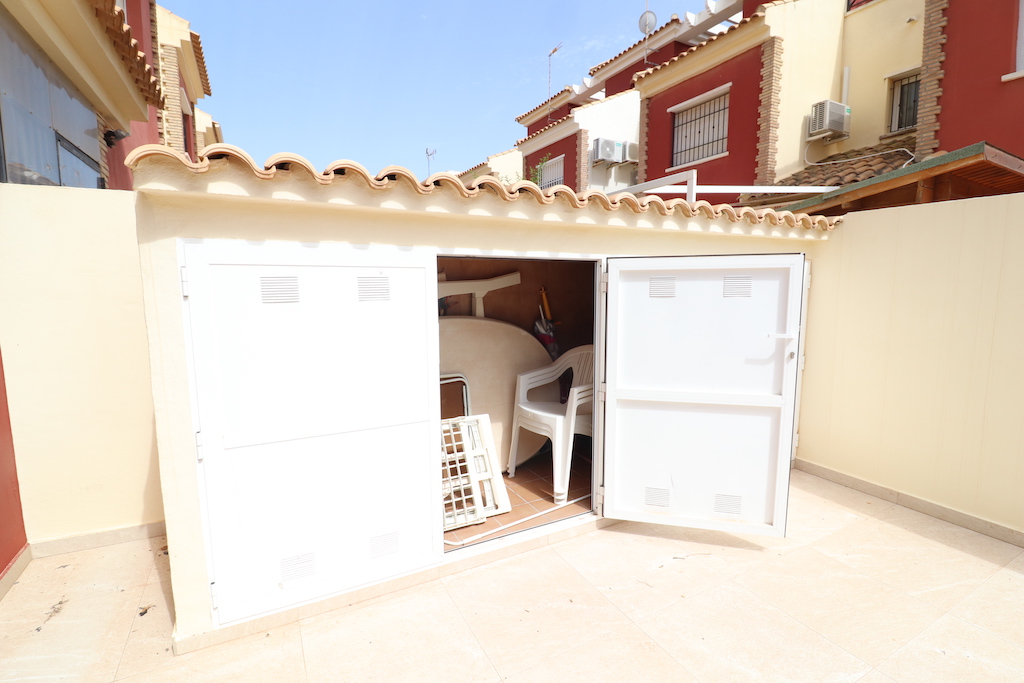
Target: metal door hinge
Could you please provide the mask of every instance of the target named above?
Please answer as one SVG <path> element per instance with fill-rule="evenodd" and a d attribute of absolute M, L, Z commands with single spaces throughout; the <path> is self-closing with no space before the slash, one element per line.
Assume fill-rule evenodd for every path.
<path fill-rule="evenodd" d="M 182 297 L 187 299 L 189 295 L 186 267 L 181 265 L 180 270 L 180 277 Z"/>
<path fill-rule="evenodd" d="M 202 439 L 201 432 L 195 432 L 195 444 L 196 448 L 197 462 L 203 462 Z"/>
<path fill-rule="evenodd" d="M 608 293 L 608 287 L 609 277 L 607 272 L 602 272 L 600 279 L 600 293 Z"/>
<path fill-rule="evenodd" d="M 218 593 L 216 585 L 216 582 L 210 582 L 210 588 L 212 608 L 215 610 L 218 609 Z"/>
<path fill-rule="evenodd" d="M 597 395 L 598 401 L 605 401 L 607 394 L 607 384 L 604 382 L 599 382 L 597 390 Z"/>
<path fill-rule="evenodd" d="M 594 507 L 603 506 L 605 494 L 605 486 L 597 486 L 594 490 L 593 497 L 594 495 Z"/>

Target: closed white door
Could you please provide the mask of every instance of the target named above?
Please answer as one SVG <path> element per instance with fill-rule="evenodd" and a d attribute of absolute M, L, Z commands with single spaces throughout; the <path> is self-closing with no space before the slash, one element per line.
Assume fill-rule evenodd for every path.
<path fill-rule="evenodd" d="M 605 436 L 605 515 L 612 518 L 747 533 L 784 535 L 794 426 L 801 327 L 804 256 L 776 255 L 608 259 L 608 301 Z"/>
<path fill-rule="evenodd" d="M 438 461 L 429 455 L 440 453 L 435 257 L 410 251 L 363 249 L 344 246 L 206 240 L 182 242 L 194 413 L 210 577 L 216 623 L 225 624 L 292 606 L 438 563 L 443 556 Z"/>

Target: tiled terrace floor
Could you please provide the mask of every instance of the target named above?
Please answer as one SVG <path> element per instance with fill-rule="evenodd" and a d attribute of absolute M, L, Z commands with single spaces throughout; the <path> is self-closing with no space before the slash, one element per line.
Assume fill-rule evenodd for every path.
<path fill-rule="evenodd" d="M 971 682 L 1024 681 L 1024 550 L 808 475 L 794 471 L 788 539 L 767 539 L 626 523 L 553 544 L 387 596 L 176 658 L 171 655 L 168 562 L 161 538 L 35 560 L 0 604 L 0 680 L 167 681 L 559 681 L 754 681 Z"/>

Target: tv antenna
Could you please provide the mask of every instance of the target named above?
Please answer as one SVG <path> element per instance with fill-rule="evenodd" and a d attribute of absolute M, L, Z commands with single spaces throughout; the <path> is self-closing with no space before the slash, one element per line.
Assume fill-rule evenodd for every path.
<path fill-rule="evenodd" d="M 427 171 L 428 169 L 427 177 L 430 178 L 430 163 L 432 158 L 436 153 L 437 150 L 435 149 L 432 150 L 428 148 L 425 148 L 425 152 L 427 163 Z"/>
<path fill-rule="evenodd" d="M 646 9 L 639 19 L 638 26 L 639 30 L 644 34 L 645 52 L 644 63 L 650 65 L 655 65 L 647 60 L 650 53 L 648 45 L 650 35 L 654 32 L 657 27 L 657 18 L 654 12 Z M 647 7 L 647 2 L 644 6 Z"/>
<path fill-rule="evenodd" d="M 552 61 L 552 57 L 562 46 L 561 41 L 557 46 L 550 51 L 548 57 L 548 100 L 551 96 Z"/>

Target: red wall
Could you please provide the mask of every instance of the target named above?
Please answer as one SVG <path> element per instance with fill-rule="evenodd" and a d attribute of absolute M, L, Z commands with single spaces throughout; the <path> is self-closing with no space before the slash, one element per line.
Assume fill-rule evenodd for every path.
<path fill-rule="evenodd" d="M 572 134 L 532 154 L 525 156 L 524 180 L 530 180 L 530 169 L 537 165 L 546 154 L 552 159 L 564 154 L 563 168 L 564 176 L 564 184 L 579 192 L 577 185 L 577 171 L 578 167 L 577 150 L 577 134 Z"/>
<path fill-rule="evenodd" d="M 609 96 L 633 88 L 632 76 L 636 73 L 647 69 L 655 65 L 661 64 L 689 48 L 691 46 L 673 41 L 667 45 L 650 53 L 645 60 L 641 59 L 607 79 L 605 83 L 605 95 Z"/>
<path fill-rule="evenodd" d="M 568 115 L 570 111 L 580 105 L 568 103 L 550 112 L 533 123 L 527 126 L 527 136 L 536 132 Z"/>
<path fill-rule="evenodd" d="M 124 165 L 124 160 L 130 151 L 144 144 L 156 144 L 160 142 L 156 108 L 150 104 L 148 108 L 148 121 L 142 122 L 134 121 L 130 123 L 129 137 L 118 142 L 107 150 L 107 163 L 109 171 L 108 188 L 131 190 L 133 181 L 131 171 Z M 125 7 L 127 23 L 132 27 L 132 36 L 139 41 L 140 49 L 147 57 L 147 61 L 152 62 L 152 33 L 150 19 L 150 5 L 152 0 L 127 0 Z"/>
<path fill-rule="evenodd" d="M 2 357 L 0 355 L 0 577 L 4 574 L 13 560 L 26 545 L 27 541 L 24 527 L 7 399 L 3 370 Z"/>
<path fill-rule="evenodd" d="M 666 169 L 671 167 L 673 123 L 674 115 L 667 112 L 668 108 L 731 82 L 728 125 L 727 157 L 695 165 L 699 184 L 732 185 L 753 185 L 756 174 L 756 147 L 758 139 L 758 109 L 760 104 L 761 48 L 756 47 L 710 70 L 676 85 L 651 98 L 648 104 L 648 134 L 646 150 L 647 168 L 645 180 L 651 180 L 668 175 Z M 698 196 L 713 203 L 736 199 L 732 196 Z M 687 167 L 672 172 L 682 172 Z"/>
<path fill-rule="evenodd" d="M 938 138 L 940 150 L 952 151 L 983 140 L 1019 156 L 1024 156 L 1024 136 L 1021 129 L 1021 113 L 1024 109 L 1024 78 L 1004 83 L 999 78 L 1016 70 L 1015 58 L 1018 0 L 986 0 L 986 2 L 951 2 L 945 13 L 947 19 L 944 69 L 945 75 L 940 84 L 944 94 L 938 99 L 940 105 Z"/>

